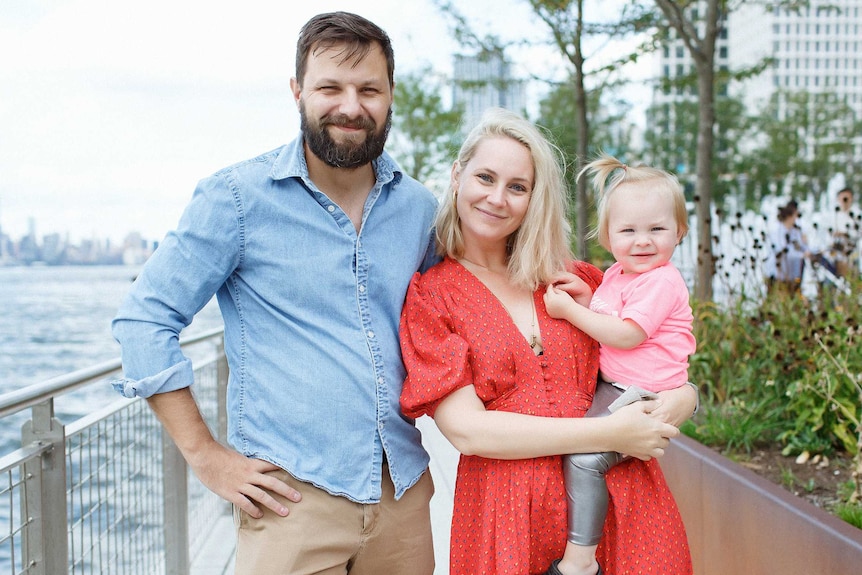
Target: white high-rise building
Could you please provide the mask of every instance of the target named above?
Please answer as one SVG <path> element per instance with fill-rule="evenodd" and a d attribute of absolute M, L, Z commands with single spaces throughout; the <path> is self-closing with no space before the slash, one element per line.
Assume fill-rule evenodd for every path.
<path fill-rule="evenodd" d="M 854 110 L 858 120 L 862 117 L 862 0 L 810 0 L 810 5 L 793 10 L 765 6 L 761 3 L 750 2 L 740 3 L 730 14 L 716 46 L 716 68 L 737 71 L 749 68 L 768 59 L 770 63 L 762 73 L 744 81 L 731 84 L 730 95 L 740 98 L 752 113 L 763 110 L 774 94 L 778 92 L 834 96 Z M 695 73 L 688 50 L 680 39 L 671 39 L 659 54 L 656 65 L 659 78 L 672 79 Z M 658 105 L 697 98 L 694 90 L 677 89 L 668 94 L 656 89 L 653 100 Z M 699 14 L 705 14 L 705 2 L 701 1 L 688 9 L 689 16 L 697 23 Z M 856 161 L 862 160 L 862 133 L 856 137 Z M 717 86 L 717 97 L 725 94 L 723 86 Z"/>
<path fill-rule="evenodd" d="M 484 53 L 476 56 L 455 55 L 453 70 L 453 103 L 464 105 L 464 130 L 468 130 L 476 124 L 485 110 L 491 107 L 502 107 L 523 115 L 526 108 L 526 81 L 513 78 L 511 66 L 500 54 Z"/>
<path fill-rule="evenodd" d="M 734 69 L 752 65 L 770 57 L 774 62 L 761 74 L 745 82 L 738 94 L 747 105 L 756 109 L 761 108 L 775 91 L 806 92 L 815 94 L 832 93 L 841 99 L 862 118 L 862 25 L 862 0 L 811 0 L 810 6 L 796 10 L 778 9 L 768 11 L 761 5 L 745 3 L 731 14 L 728 24 L 730 61 Z"/>

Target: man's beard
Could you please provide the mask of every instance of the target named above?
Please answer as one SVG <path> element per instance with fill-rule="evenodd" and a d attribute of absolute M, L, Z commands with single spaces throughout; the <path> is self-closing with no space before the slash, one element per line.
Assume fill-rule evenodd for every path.
<path fill-rule="evenodd" d="M 391 125 L 392 109 L 388 111 L 385 126 L 378 132 L 376 123 L 371 117 L 362 117 L 352 120 L 345 115 L 325 116 L 314 126 L 309 123 L 304 104 L 300 103 L 300 110 L 301 128 L 305 142 L 313 154 L 326 164 L 335 168 L 354 169 L 369 163 L 382 155 Z M 328 131 L 328 126 L 347 126 L 364 130 L 367 135 L 361 143 L 355 143 L 349 140 L 339 143 L 334 142 Z"/>

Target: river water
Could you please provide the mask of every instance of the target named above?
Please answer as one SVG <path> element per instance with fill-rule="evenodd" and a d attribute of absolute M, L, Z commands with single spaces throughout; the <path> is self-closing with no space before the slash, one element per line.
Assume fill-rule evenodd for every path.
<path fill-rule="evenodd" d="M 140 270 L 137 266 L 46 266 L 42 267 L 0 267 L 0 394 L 119 357 L 120 347 L 111 336 L 110 325 L 120 303 Z M 107 385 L 83 389 L 58 399 L 55 407 L 59 419 L 67 424 L 98 407 L 114 401 L 120 396 Z M 0 421 L 0 454 L 7 452 L 10 444 L 20 441 L 20 423 L 29 417 L 29 409 Z M 222 325 L 217 306 L 212 300 L 185 331 L 190 334 Z"/>

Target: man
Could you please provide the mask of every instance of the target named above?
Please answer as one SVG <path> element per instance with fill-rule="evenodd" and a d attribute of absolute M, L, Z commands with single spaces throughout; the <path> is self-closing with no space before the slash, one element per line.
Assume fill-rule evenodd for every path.
<path fill-rule="evenodd" d="M 858 266 L 858 244 L 862 219 L 853 207 L 853 192 L 851 188 L 845 187 L 838 192 L 836 196 L 835 220 L 832 229 L 832 250 L 835 256 L 837 273 L 838 277 L 846 277 L 852 271 L 856 271 Z"/>
<path fill-rule="evenodd" d="M 126 396 L 144 396 L 198 477 L 210 489 L 233 504 L 238 527 L 236 573 L 431 574 L 433 570 L 429 502 L 433 489 L 427 469 L 428 459 L 412 421 L 399 414 L 399 396 L 404 376 L 397 331 L 402 302 L 411 276 L 433 262 L 430 228 L 437 202 L 428 190 L 404 174 L 383 150 L 390 125 L 394 62 L 390 40 L 378 26 L 354 14 L 338 12 L 315 16 L 303 28 L 297 43 L 296 76 L 290 83 L 301 117 L 301 136 L 282 148 L 227 168 L 201 181 L 177 228 L 169 234 L 142 271 L 113 323 L 113 333 L 122 346 L 124 379 L 113 384 Z M 190 390 L 193 369 L 177 345 L 177 336 L 215 292 L 225 323 L 225 343 L 230 369 L 228 404 L 230 449 L 216 442 L 206 427 Z"/>

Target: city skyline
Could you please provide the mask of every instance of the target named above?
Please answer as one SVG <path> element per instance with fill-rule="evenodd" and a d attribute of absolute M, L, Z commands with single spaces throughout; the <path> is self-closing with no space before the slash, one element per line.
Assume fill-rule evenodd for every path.
<path fill-rule="evenodd" d="M 0 239 L 4 238 L 9 241 L 18 242 L 31 236 L 41 243 L 46 238 L 55 236 L 71 244 L 79 244 L 83 242 L 96 242 L 114 244 L 120 244 L 127 241 L 130 236 L 138 236 L 149 242 L 158 242 L 176 225 L 176 221 L 157 237 L 146 234 L 137 229 L 129 228 L 123 228 L 122 224 L 115 227 L 116 233 L 112 234 L 105 234 L 94 228 L 92 232 L 88 234 L 73 233 L 70 229 L 51 229 L 43 224 L 37 216 L 28 216 L 24 221 L 12 222 L 11 226 L 7 225 L 9 218 L 4 218 L 2 207 L 2 196 L 0 196 Z"/>
<path fill-rule="evenodd" d="M 130 230 L 120 242 L 107 237 L 97 237 L 74 239 L 67 233 L 50 232 L 39 233 L 35 221 L 30 221 L 28 231 L 24 236 L 17 237 L 0 228 L 0 268 L 10 266 L 48 265 L 136 265 L 144 263 L 152 254 L 162 239 L 145 238 L 138 232 Z"/>

